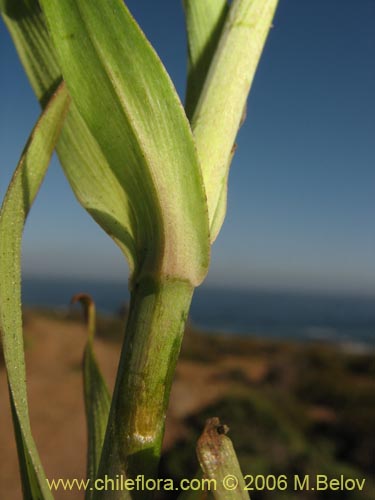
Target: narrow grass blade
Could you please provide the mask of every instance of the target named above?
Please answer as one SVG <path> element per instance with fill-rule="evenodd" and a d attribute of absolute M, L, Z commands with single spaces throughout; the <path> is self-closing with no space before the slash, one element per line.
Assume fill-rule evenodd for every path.
<path fill-rule="evenodd" d="M 228 4 L 227 0 L 184 0 L 184 4 L 189 54 L 187 87 L 185 105 L 186 112 L 189 119 L 193 116 L 211 61 L 217 46 L 228 11 Z"/>
<path fill-rule="evenodd" d="M 136 246 L 132 220 L 126 194 L 108 164 L 100 148 L 72 102 L 57 147 L 59 159 L 70 184 L 79 202 L 111 237 L 123 252 L 129 263 L 130 271 L 134 270 L 136 259 Z M 5 3 L 2 9 L 3 19 L 11 35 L 22 63 L 35 93 L 42 106 L 48 102 L 49 97 L 62 78 L 55 51 L 46 27 L 43 14 L 36 0 L 12 0 Z"/>
<path fill-rule="evenodd" d="M 249 500 L 249 496 L 246 490 L 246 487 L 236 454 L 231 441 L 226 435 L 227 430 L 226 426 L 221 425 L 218 418 L 212 418 L 207 421 L 204 431 L 198 441 L 197 448 L 197 456 L 206 477 L 215 480 L 216 486 L 212 492 L 215 500 Z"/>
<path fill-rule="evenodd" d="M 137 276 L 166 276 L 198 285 L 206 275 L 209 255 L 208 220 L 204 189 L 192 134 L 185 114 L 176 92 L 161 62 L 122 1 L 118 0 L 93 2 L 89 0 L 42 0 L 42 5 L 58 55 L 64 77 L 73 100 L 102 150 L 111 168 L 127 195 L 134 222 L 139 259 Z"/>
<path fill-rule="evenodd" d="M 19 163 L 5 197 L 0 214 L 0 328 L 2 332 L 2 340 L 10 393 L 11 403 L 20 463 L 24 494 L 25 498 L 49 499 L 53 497 L 48 488 L 43 470 L 31 432 L 27 402 L 21 305 L 21 240 L 26 217 L 42 182 L 65 117 L 69 101 L 65 86 L 61 85 L 45 110 L 33 131 Z"/>
<path fill-rule="evenodd" d="M 235 153 L 237 146 L 238 145 L 234 144 L 229 157 L 227 165 L 226 171 L 223 178 L 221 188 L 216 206 L 210 222 L 210 229 L 211 243 L 213 243 L 218 235 L 224 221 L 226 215 L 227 205 L 228 182 L 229 172 L 233 157 Z"/>
<path fill-rule="evenodd" d="M 255 73 L 271 24 L 278 0 L 233 0 L 216 50 L 211 64 L 191 122 L 203 174 L 207 197 L 210 223 L 211 241 L 215 239 L 221 226 L 222 218 L 214 220 L 218 205 L 222 202 L 221 197 L 227 178 L 231 155 L 237 132 L 241 122 L 247 98 Z"/>
<path fill-rule="evenodd" d="M 72 299 L 72 303 L 79 302 L 83 305 L 84 309 L 88 333 L 88 339 L 83 358 L 83 372 L 84 394 L 88 439 L 87 466 L 87 478 L 94 481 L 98 470 L 106 429 L 110 407 L 111 399 L 107 385 L 102 375 L 94 353 L 94 341 L 96 317 L 95 312 L 95 304 L 89 295 L 83 294 L 77 294 Z M 91 499 L 93 495 L 93 491 L 86 491 L 86 498 Z"/>
<path fill-rule="evenodd" d="M 189 53 L 189 65 L 185 107 L 187 115 L 191 121 L 196 107 L 215 52 L 217 48 L 223 29 L 224 24 L 228 14 L 229 8 L 227 0 L 208 0 L 204 2 L 200 0 L 184 0 L 187 33 Z M 227 173 L 223 181 L 221 190 L 215 211 L 212 215 L 210 222 L 211 243 L 214 241 L 221 227 L 225 217 L 227 205 L 227 184 L 229 169 L 235 150 L 233 146 L 228 162 Z"/>

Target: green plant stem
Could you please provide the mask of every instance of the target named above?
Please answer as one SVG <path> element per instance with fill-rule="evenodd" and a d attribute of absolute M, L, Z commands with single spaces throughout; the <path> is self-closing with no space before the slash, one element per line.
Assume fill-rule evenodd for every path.
<path fill-rule="evenodd" d="M 124 343 L 122 351 L 98 476 L 115 478 L 117 474 L 132 478 L 140 474 L 149 479 L 156 476 L 164 430 L 165 416 L 168 405 L 171 386 L 193 291 L 193 286 L 185 281 L 173 280 L 165 280 L 159 283 L 150 279 L 143 279 L 134 289 L 131 296 L 130 309 Z M 125 498 L 123 492 L 106 492 L 106 498 Z M 139 492 L 140 497 L 146 498 L 146 492 Z M 136 496 L 132 491 L 132 499 Z M 94 498 L 101 497 L 100 493 Z"/>

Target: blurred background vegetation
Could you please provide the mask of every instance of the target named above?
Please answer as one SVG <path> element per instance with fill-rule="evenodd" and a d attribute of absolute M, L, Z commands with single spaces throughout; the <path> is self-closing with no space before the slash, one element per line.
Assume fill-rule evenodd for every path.
<path fill-rule="evenodd" d="M 252 500 L 287 499 L 293 500 L 339 498 L 343 500 L 371 500 L 375 499 L 374 469 L 375 433 L 375 354 L 370 348 L 358 351 L 325 342 L 298 342 L 219 334 L 200 331 L 190 324 L 187 328 L 172 394 L 170 415 L 167 421 L 166 444 L 160 468 L 161 477 L 179 479 L 193 477 L 199 468 L 194 447 L 208 417 L 216 416 L 230 428 L 229 435 L 233 442 L 244 474 L 280 475 L 295 476 L 325 474 L 331 478 L 343 475 L 352 478 L 367 478 L 363 492 L 296 491 L 274 492 L 260 491 L 252 493 Z M 55 331 L 68 332 L 73 328 L 82 327 L 82 314 L 78 309 L 68 313 L 33 309 L 25 313 L 26 357 L 34 351 L 41 355 L 42 341 L 38 341 L 38 321 L 42 321 L 48 337 Z M 97 347 L 100 362 L 110 365 L 114 375 L 116 364 L 112 359 L 106 361 L 108 346 L 117 353 L 120 346 L 127 310 L 125 305 L 117 316 L 98 316 Z M 69 349 L 78 351 L 77 363 L 67 367 L 80 382 L 80 347 L 75 344 Z M 175 492 L 164 492 L 160 498 L 176 498 Z M 63 337 L 67 343 L 67 333 L 50 340 L 57 344 Z M 62 365 L 67 354 L 57 354 Z M 78 338 L 74 332 L 73 340 Z"/>

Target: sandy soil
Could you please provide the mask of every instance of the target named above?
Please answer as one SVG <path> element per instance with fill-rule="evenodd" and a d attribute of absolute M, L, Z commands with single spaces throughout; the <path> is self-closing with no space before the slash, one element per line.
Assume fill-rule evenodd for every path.
<path fill-rule="evenodd" d="M 26 337 L 26 355 L 29 405 L 31 422 L 34 435 L 48 478 L 85 478 L 86 437 L 81 374 L 81 360 L 86 337 L 83 324 L 54 320 L 38 315 L 33 315 L 27 320 Z M 251 379 L 256 380 L 264 375 L 264 367 L 250 364 L 246 360 L 235 358 L 227 357 L 221 364 L 208 365 L 191 361 L 179 361 L 169 409 L 164 447 L 168 449 L 185 431 L 182 419 L 213 402 L 228 388 L 228 380 L 219 377 L 223 370 L 240 369 Z M 15 445 L 8 399 L 6 378 L 4 369 L 0 367 L 0 449 L 4 458 L 0 465 L 0 497 L 12 500 L 22 499 Z M 98 340 L 95 345 L 98 359 L 109 385 L 113 386 L 119 354 L 119 345 Z M 55 499 L 74 499 L 83 498 L 82 492 L 55 492 Z"/>

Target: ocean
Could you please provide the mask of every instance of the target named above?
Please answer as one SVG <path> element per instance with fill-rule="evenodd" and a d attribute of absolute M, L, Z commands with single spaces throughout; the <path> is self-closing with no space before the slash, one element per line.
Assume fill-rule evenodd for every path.
<path fill-rule="evenodd" d="M 207 331 L 306 341 L 311 340 L 320 340 L 345 344 L 360 348 L 375 348 L 375 297 L 344 294 L 280 291 L 219 289 L 202 286 L 198 288 L 194 296 L 190 314 L 190 323 Z M 89 293 L 95 300 L 98 310 L 104 313 L 116 313 L 130 300 L 126 284 L 80 280 L 27 279 L 23 281 L 23 302 L 25 306 L 32 306 L 58 308 L 68 308 L 71 296 L 79 292 Z"/>

